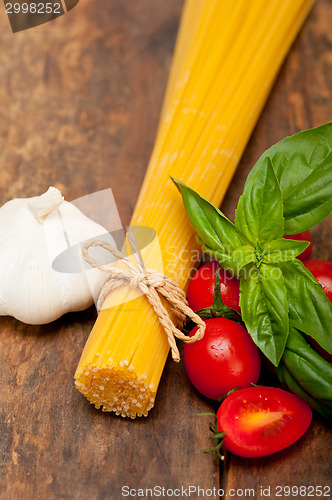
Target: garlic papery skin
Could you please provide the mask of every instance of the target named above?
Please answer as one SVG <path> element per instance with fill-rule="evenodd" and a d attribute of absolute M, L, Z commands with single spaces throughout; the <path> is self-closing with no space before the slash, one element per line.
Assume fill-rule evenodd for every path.
<path fill-rule="evenodd" d="M 103 227 L 90 219 L 72 204 L 64 200 L 59 190 L 51 187 L 47 192 L 38 197 L 11 200 L 0 208 L 0 315 L 8 315 L 28 324 L 43 324 L 51 322 L 68 312 L 83 310 L 92 305 L 107 277 L 106 273 L 97 269 L 87 269 L 80 252 L 80 243 L 93 238 L 105 239 L 115 247 L 114 240 Z M 53 269 L 52 263 L 57 256 L 68 249 L 69 243 L 77 246 L 77 258 L 82 272 L 60 272 Z M 98 260 L 98 254 L 90 252 Z"/>

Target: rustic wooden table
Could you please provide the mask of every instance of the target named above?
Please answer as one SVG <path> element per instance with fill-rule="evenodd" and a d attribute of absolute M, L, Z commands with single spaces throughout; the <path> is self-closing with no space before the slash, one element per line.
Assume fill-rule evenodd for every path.
<path fill-rule="evenodd" d="M 159 486 L 171 489 L 179 487 L 223 488 L 233 498 L 263 498 L 262 487 L 266 496 L 278 499 L 276 486 L 328 485 L 331 477 L 331 430 L 316 415 L 308 433 L 292 447 L 269 458 L 250 460 L 227 455 L 222 465 L 201 452 L 209 445 L 206 417 L 196 417 L 195 413 L 211 410 L 211 405 L 192 388 L 185 375 L 183 364 L 175 365 L 169 358 L 163 375 L 155 406 L 149 417 L 129 421 L 95 410 L 74 387 L 73 375 L 82 350 L 96 317 L 95 308 L 82 313 L 70 314 L 47 326 L 27 326 L 9 317 L 0 318 L 0 353 L 1 373 L 0 414 L 1 443 L 0 500 L 32 500 L 43 499 L 103 500 L 123 498 L 121 487 L 127 485 L 135 489 Z M 51 185 L 58 187 L 68 201 L 111 186 L 124 224 L 128 224 L 152 148 L 172 55 L 182 4 L 179 0 L 99 1 L 86 0 L 62 17 L 37 28 L 12 35 L 2 3 L 0 10 L 0 205 L 13 198 L 39 195 Z M 318 0 L 285 63 L 240 164 L 222 208 L 231 217 L 250 168 L 265 149 L 285 136 L 330 121 L 332 108 L 332 0 Z M 314 257 L 332 260 L 330 245 L 331 223 L 330 219 L 313 229 Z M 192 492 L 191 499 L 203 496 Z M 298 493 L 290 498 L 307 497 Z"/>

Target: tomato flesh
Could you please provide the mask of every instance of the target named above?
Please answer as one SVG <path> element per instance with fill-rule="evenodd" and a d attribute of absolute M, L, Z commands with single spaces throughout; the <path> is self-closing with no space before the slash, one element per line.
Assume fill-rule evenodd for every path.
<path fill-rule="evenodd" d="M 190 282 L 187 295 L 189 306 L 195 311 L 211 306 L 214 299 L 214 290 L 216 273 L 218 266 L 218 261 L 213 261 L 203 266 L 195 273 Z M 226 270 L 220 267 L 220 292 L 222 300 L 226 306 L 235 310 L 240 314 L 239 297 L 239 280 L 231 276 L 231 274 Z"/>
<path fill-rule="evenodd" d="M 285 235 L 284 238 L 289 239 L 301 241 L 305 241 L 309 242 L 309 246 L 299 255 L 298 254 L 297 258 L 302 261 L 309 259 L 310 259 L 312 253 L 313 247 L 312 237 L 310 232 L 311 231 L 307 230 L 305 231 L 300 233 L 296 235 Z"/>
<path fill-rule="evenodd" d="M 288 447 L 300 438 L 306 431 L 311 423 L 312 413 L 309 406 L 296 396 L 284 390 L 272 387 L 251 387 L 233 392 L 225 399 L 219 408 L 217 414 L 218 430 L 227 434 L 222 443 L 227 450 L 242 457 L 259 457 L 272 454 Z"/>
<path fill-rule="evenodd" d="M 191 344 L 184 344 L 184 364 L 188 377 L 197 390 L 206 397 L 216 400 L 225 395 L 232 389 L 242 387 L 249 387 L 252 383 L 256 383 L 259 377 L 261 365 L 259 351 L 245 328 L 231 320 L 223 318 L 206 319 L 206 330 L 203 339 Z M 191 336 L 196 332 L 197 327 L 191 332 Z"/>

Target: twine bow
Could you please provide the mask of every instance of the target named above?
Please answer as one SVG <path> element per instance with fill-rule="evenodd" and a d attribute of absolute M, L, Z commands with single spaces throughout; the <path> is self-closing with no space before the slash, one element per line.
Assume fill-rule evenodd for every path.
<path fill-rule="evenodd" d="M 126 284 L 133 288 L 139 288 L 146 297 L 156 313 L 165 332 L 171 349 L 173 361 L 180 362 L 180 357 L 175 338 L 180 339 L 187 343 L 191 343 L 195 342 L 203 337 L 205 332 L 205 323 L 189 306 L 184 292 L 176 282 L 169 277 L 155 270 L 145 268 L 134 235 L 128 231 L 127 238 L 135 259 L 135 263 L 107 242 L 100 240 L 92 240 L 86 243 L 82 248 L 82 255 L 85 261 L 93 267 L 108 272 L 108 277 L 100 293 L 97 305 L 98 312 L 111 291 Z M 108 251 L 126 265 L 127 269 L 118 268 L 111 265 L 101 265 L 93 258 L 89 254 L 90 247 L 101 247 Z M 171 319 L 169 314 L 163 304 L 160 296 L 163 296 L 167 301 L 172 311 L 175 315 L 181 328 L 187 316 L 198 325 L 198 329 L 194 335 L 190 337 L 182 333 L 176 326 Z"/>

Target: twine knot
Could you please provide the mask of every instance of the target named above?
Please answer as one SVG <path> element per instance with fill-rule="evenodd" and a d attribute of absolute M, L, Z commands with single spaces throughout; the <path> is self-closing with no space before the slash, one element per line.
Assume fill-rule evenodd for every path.
<path fill-rule="evenodd" d="M 104 284 L 99 296 L 97 306 L 98 311 L 101 309 L 107 297 L 111 291 L 126 284 L 133 288 L 139 288 L 146 297 L 156 313 L 165 332 L 171 349 L 173 361 L 180 361 L 179 351 L 176 344 L 176 338 L 180 339 L 187 343 L 192 343 L 203 338 L 206 326 L 204 322 L 189 306 L 184 292 L 176 282 L 164 274 L 152 269 L 146 269 L 143 262 L 133 234 L 128 231 L 127 238 L 135 259 L 135 263 L 107 242 L 100 240 L 92 240 L 84 244 L 82 248 L 82 255 L 85 261 L 92 266 L 108 273 L 108 277 Z M 91 247 L 102 247 L 127 266 L 124 269 L 111 265 L 101 265 L 88 254 Z M 194 335 L 190 337 L 182 333 L 180 329 L 188 316 L 199 327 Z M 174 324 L 162 302 L 161 295 L 166 299 L 176 317 L 179 328 Z"/>

